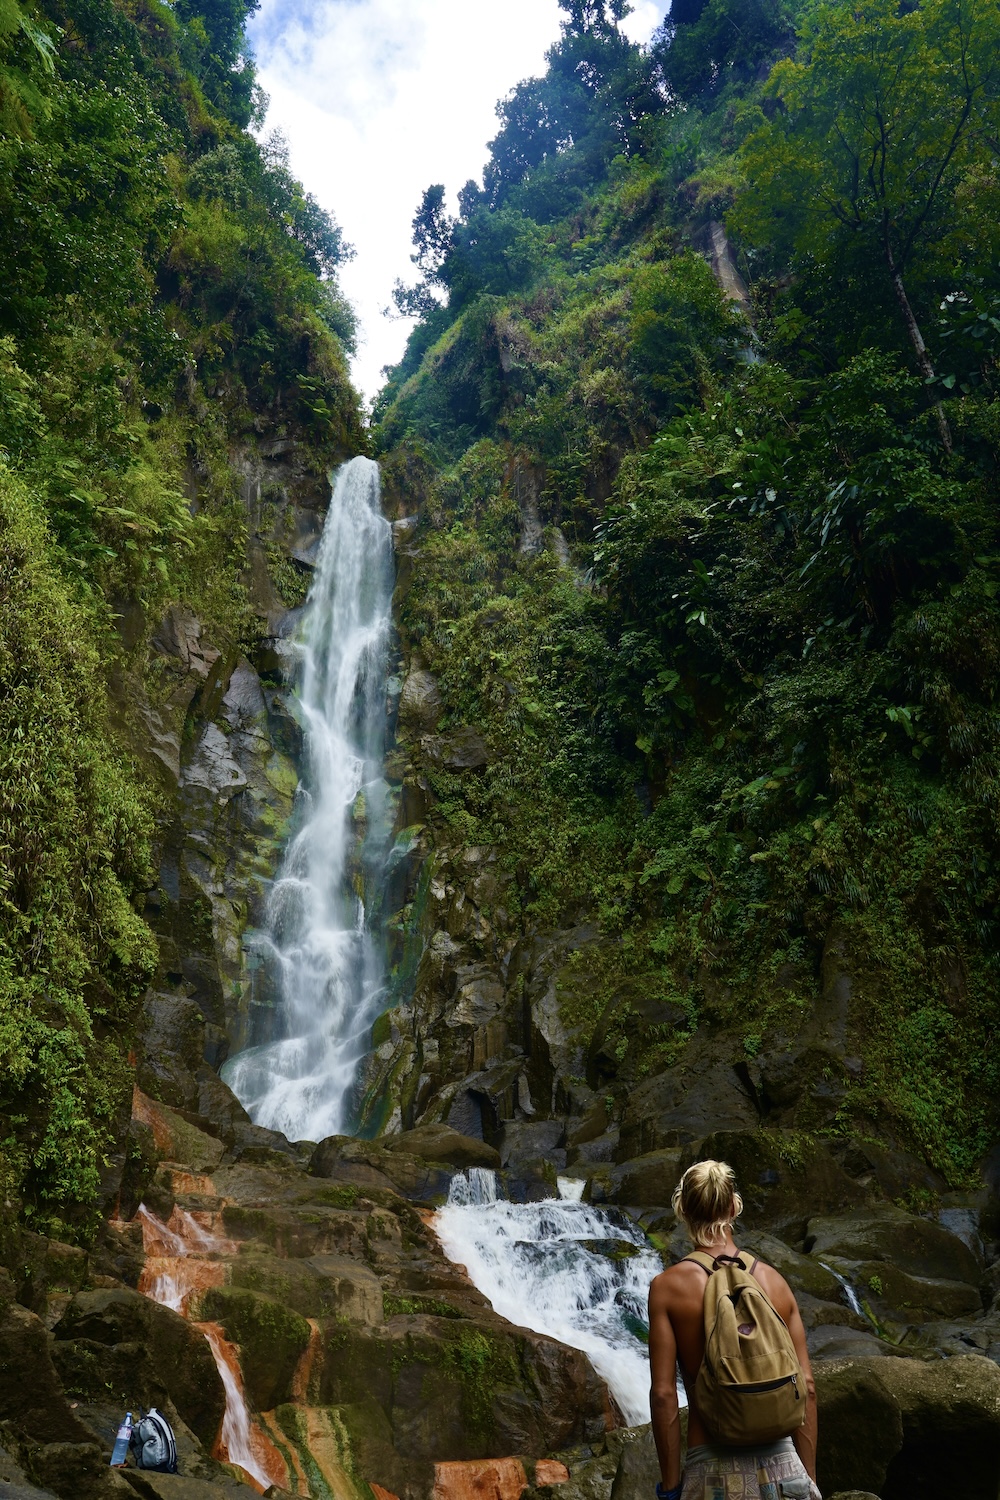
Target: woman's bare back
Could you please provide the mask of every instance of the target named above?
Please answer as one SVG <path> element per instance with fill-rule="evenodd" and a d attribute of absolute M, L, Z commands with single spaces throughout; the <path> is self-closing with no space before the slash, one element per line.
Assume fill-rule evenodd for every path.
<path fill-rule="evenodd" d="M 655 1358 L 656 1346 L 664 1331 L 659 1322 L 664 1319 L 669 1324 L 689 1403 L 688 1431 L 687 1440 L 690 1447 L 710 1442 L 694 1401 L 695 1382 L 704 1357 L 705 1343 L 703 1314 L 705 1290 L 708 1278 L 705 1270 L 694 1260 L 683 1260 L 657 1276 L 651 1284 L 649 1306 L 650 1314 L 651 1356 Z M 795 1340 L 803 1370 L 808 1371 L 808 1355 L 805 1351 L 805 1336 L 795 1299 L 786 1281 L 779 1272 L 757 1260 L 753 1273 Z M 748 1269 L 754 1263 L 754 1257 L 746 1253 L 743 1257 Z M 738 1253 L 735 1246 L 729 1246 L 725 1254 Z M 801 1341 L 796 1336 L 796 1324 L 801 1333 Z"/>

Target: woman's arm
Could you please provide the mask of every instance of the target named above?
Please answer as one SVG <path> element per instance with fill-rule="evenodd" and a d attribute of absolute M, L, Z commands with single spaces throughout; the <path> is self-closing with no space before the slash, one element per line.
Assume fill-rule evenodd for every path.
<path fill-rule="evenodd" d="M 651 1379 L 650 1404 L 653 1436 L 659 1459 L 664 1488 L 671 1490 L 679 1485 L 681 1476 L 681 1435 L 676 1381 L 677 1361 L 677 1345 L 667 1309 L 668 1297 L 663 1274 L 652 1281 L 649 1297 L 649 1348 Z"/>

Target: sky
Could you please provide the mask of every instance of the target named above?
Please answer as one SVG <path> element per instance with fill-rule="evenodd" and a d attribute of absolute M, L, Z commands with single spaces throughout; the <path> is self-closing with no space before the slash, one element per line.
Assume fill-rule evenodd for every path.
<path fill-rule="evenodd" d="M 271 100 L 263 133 L 279 129 L 289 142 L 291 166 L 306 188 L 337 218 L 357 257 L 341 269 L 341 284 L 360 317 L 360 338 L 353 369 L 355 384 L 369 400 L 382 384 L 381 368 L 400 359 L 410 325 L 406 320 L 383 317 L 397 276 L 412 282 L 411 221 L 425 187 L 443 181 L 454 212 L 458 191 L 470 177 L 480 181 L 488 141 L 497 133 L 496 102 L 523 78 L 543 72 L 545 51 L 559 36 L 558 0 L 288 0 L 264 0 L 249 29 L 260 81 Z M 635 41 L 647 41 L 669 8 L 665 0 L 637 0 L 624 28 Z"/>

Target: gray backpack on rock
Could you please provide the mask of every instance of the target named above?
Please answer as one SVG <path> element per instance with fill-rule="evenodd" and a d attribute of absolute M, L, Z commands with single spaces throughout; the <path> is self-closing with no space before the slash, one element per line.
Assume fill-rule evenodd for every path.
<path fill-rule="evenodd" d="M 132 1429 L 131 1446 L 138 1468 L 161 1473 L 177 1473 L 177 1459 L 175 1438 L 169 1422 L 156 1408 L 151 1408 Z"/>

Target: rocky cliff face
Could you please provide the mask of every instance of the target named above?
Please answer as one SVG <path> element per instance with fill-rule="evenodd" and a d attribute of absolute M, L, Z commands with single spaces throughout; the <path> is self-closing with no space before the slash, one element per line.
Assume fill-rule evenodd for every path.
<path fill-rule="evenodd" d="M 241 938 L 261 919 L 264 886 L 276 868 L 291 819 L 301 752 L 301 733 L 293 691 L 294 665 L 292 641 L 322 530 L 330 488 L 293 439 L 277 437 L 234 455 L 247 527 L 246 582 L 259 633 L 244 652 L 212 643 L 191 610 L 176 605 L 148 632 L 148 648 L 133 678 L 123 686 L 124 711 L 137 749 L 154 762 L 164 794 L 158 877 L 145 913 L 159 940 L 161 963 L 157 985 L 146 1001 L 146 1035 L 140 1063 L 140 1082 L 159 1098 L 181 1109 L 197 1108 L 199 1087 L 245 1039 L 254 983 Z"/>

